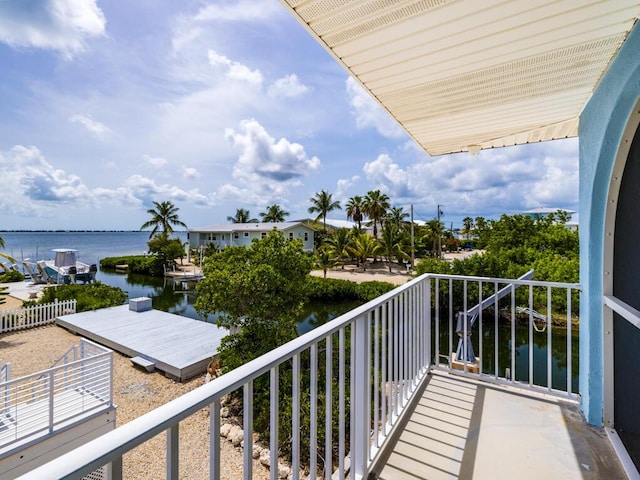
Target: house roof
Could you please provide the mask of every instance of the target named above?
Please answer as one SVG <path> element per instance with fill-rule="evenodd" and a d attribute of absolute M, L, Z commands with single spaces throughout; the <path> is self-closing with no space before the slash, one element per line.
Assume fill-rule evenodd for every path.
<path fill-rule="evenodd" d="M 280 0 L 307 29 L 374 97 L 428 153 L 434 155 L 520 144 L 577 136 L 579 116 L 602 76 L 632 28 L 640 12 L 640 2 L 632 0 L 403 0 L 353 0 L 348 2 L 321 0 Z"/>
<path fill-rule="evenodd" d="M 213 225 L 193 228 L 189 228 L 188 232 L 208 233 L 239 232 L 251 231 L 258 232 L 267 232 L 275 229 L 281 231 L 287 230 L 296 227 L 301 226 L 310 230 L 312 229 L 300 222 L 267 222 L 265 223 L 233 223 Z"/>

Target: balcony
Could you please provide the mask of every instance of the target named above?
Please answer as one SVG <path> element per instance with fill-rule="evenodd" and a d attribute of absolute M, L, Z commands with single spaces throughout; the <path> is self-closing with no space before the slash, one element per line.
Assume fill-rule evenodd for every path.
<path fill-rule="evenodd" d="M 127 424 L 20 478 L 78 478 L 110 462 L 114 478 L 121 478 L 123 454 L 161 433 L 166 432 L 166 452 L 156 459 L 166 465 L 166 478 L 220 478 L 220 411 L 223 398 L 234 391 L 242 403 L 244 440 L 244 478 L 253 478 L 254 419 L 266 419 L 258 404 L 267 404 L 266 420 L 269 426 L 270 465 L 284 460 L 291 465 L 292 478 L 505 478 L 587 478 L 625 478 L 604 432 L 586 425 L 579 411 L 577 385 L 577 319 L 580 285 L 532 281 L 450 276 L 428 274 L 412 281 Z M 203 450 L 201 466 L 180 464 L 180 422 L 204 408 L 208 411 L 209 451 Z M 271 468 L 270 478 L 278 478 L 277 468 Z M 266 387 L 264 396 L 253 395 Z"/>

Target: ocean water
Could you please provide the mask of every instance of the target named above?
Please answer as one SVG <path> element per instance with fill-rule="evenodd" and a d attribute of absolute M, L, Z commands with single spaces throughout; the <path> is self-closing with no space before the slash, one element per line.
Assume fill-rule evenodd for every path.
<path fill-rule="evenodd" d="M 5 248 L 0 251 L 13 257 L 19 262 L 28 259 L 33 262 L 40 260 L 53 258 L 52 249 L 57 248 L 70 248 L 78 250 L 77 255 L 78 260 L 88 264 L 98 264 L 101 258 L 128 255 L 135 255 L 144 254 L 148 249 L 149 232 L 0 232 L 0 236 L 5 240 Z M 185 242 L 187 238 L 186 232 L 177 232 L 173 234 Z"/>

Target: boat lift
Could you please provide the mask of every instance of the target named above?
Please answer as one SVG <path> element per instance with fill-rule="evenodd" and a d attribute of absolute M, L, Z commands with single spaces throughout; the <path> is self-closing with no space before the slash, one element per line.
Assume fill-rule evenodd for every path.
<path fill-rule="evenodd" d="M 472 329 L 478 319 L 480 311 L 492 305 L 505 296 L 511 291 L 513 284 L 508 284 L 497 292 L 488 297 L 479 304 L 464 312 L 459 312 L 455 315 L 457 320 L 456 327 L 456 332 L 460 338 L 455 356 L 455 361 L 475 364 L 476 359 L 475 354 L 471 340 Z M 533 278 L 534 270 L 532 269 L 516 280 L 530 280 Z"/>

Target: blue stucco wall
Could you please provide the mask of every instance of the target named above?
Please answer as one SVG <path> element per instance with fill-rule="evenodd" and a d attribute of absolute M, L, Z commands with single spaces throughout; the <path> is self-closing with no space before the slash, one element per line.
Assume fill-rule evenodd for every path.
<path fill-rule="evenodd" d="M 603 425 L 603 339 L 602 318 L 604 229 L 607 197 L 613 166 L 620 142 L 632 110 L 640 95 L 640 27 L 636 25 L 581 115 L 579 132 L 580 146 L 579 176 L 580 180 L 579 198 L 580 224 L 580 272 L 583 289 L 580 307 L 580 391 L 582 395 L 582 407 L 588 421 L 595 425 Z"/>

